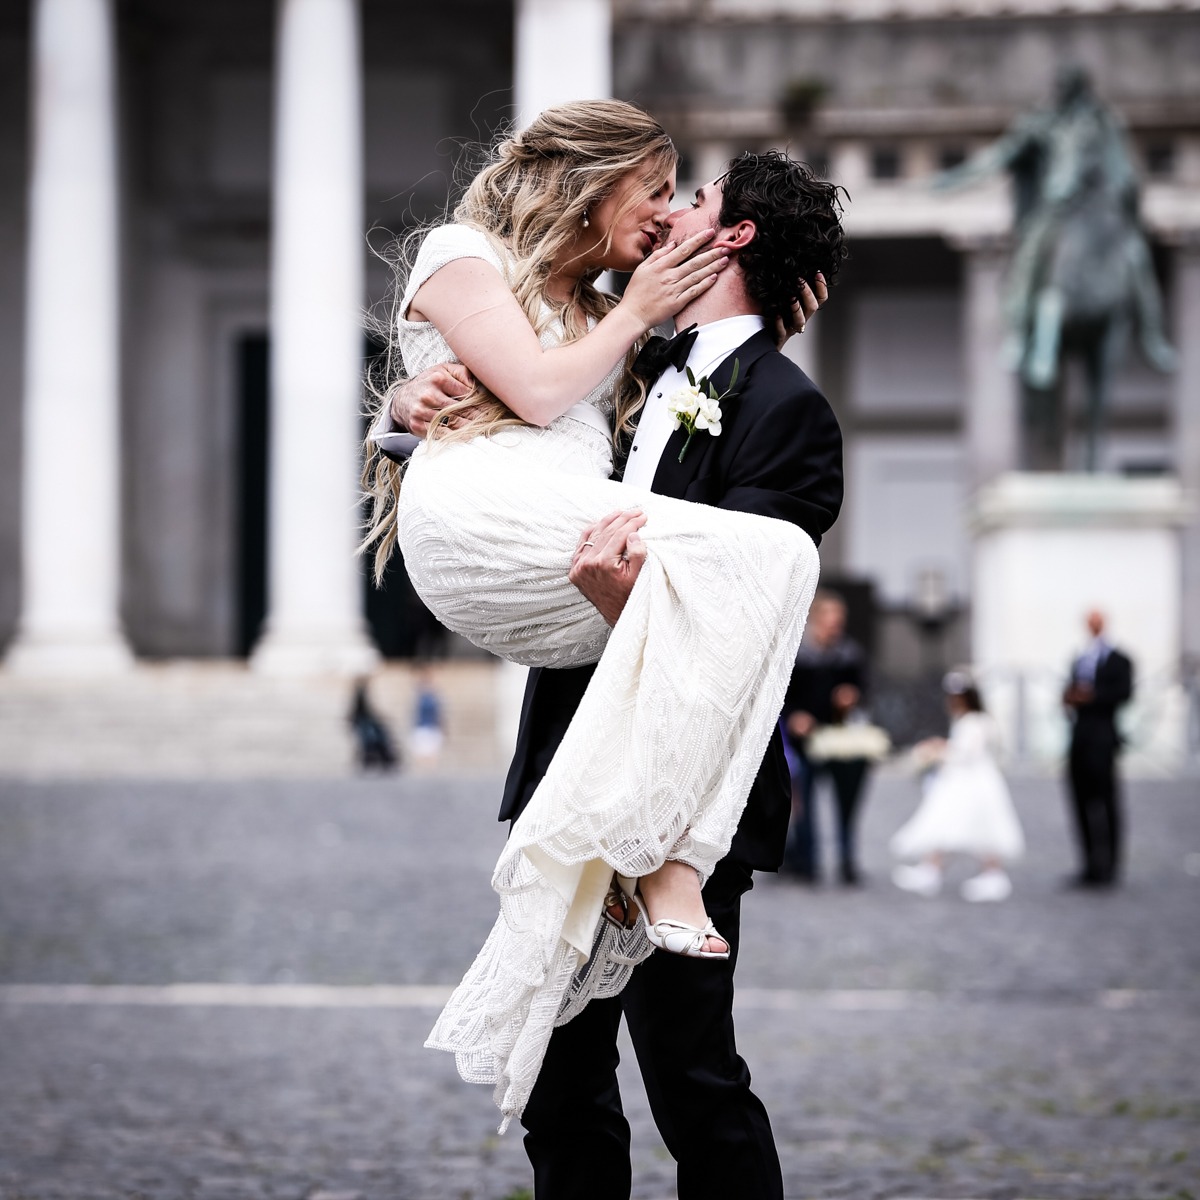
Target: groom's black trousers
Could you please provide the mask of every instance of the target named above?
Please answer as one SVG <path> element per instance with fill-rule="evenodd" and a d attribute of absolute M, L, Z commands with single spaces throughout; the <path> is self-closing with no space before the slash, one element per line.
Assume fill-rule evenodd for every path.
<path fill-rule="evenodd" d="M 539 1077 L 523 1116 L 526 1149 L 534 1169 L 535 1200 L 628 1200 L 631 1191 L 630 1130 L 622 1111 L 617 1082 L 617 1027 L 624 1014 L 656 1124 L 678 1166 L 678 1200 L 782 1200 L 784 1186 L 766 1109 L 750 1089 L 750 1071 L 737 1052 L 731 1013 L 734 969 L 739 945 L 741 896 L 753 885 L 749 870 L 724 859 L 703 890 L 706 910 L 732 951 L 728 961 L 690 959 L 658 950 L 636 969 L 620 997 L 592 1002 L 574 1020 L 554 1031 Z"/>

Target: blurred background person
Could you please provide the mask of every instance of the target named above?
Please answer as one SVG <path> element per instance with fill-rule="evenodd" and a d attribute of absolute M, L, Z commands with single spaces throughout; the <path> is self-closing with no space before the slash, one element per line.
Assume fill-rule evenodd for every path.
<path fill-rule="evenodd" d="M 1131 699 L 1133 691 L 1133 666 L 1130 659 L 1105 638 L 1105 615 L 1093 609 L 1084 620 L 1091 639 L 1083 653 L 1073 662 L 1063 700 L 1073 723 L 1068 760 L 1068 777 L 1082 867 L 1073 884 L 1085 887 L 1111 887 L 1117 882 L 1121 862 L 1123 825 L 1115 761 L 1122 742 L 1116 727 L 1116 711 Z"/>
<path fill-rule="evenodd" d="M 1004 865 L 1024 852 L 1024 836 L 1007 786 L 995 759 L 999 735 L 993 719 L 985 713 L 978 690 L 963 672 L 950 672 L 942 683 L 951 724 L 949 739 L 935 738 L 918 743 L 912 752 L 920 765 L 927 769 L 922 800 L 913 816 L 894 834 L 889 846 L 894 857 L 916 861 L 895 866 L 892 877 L 898 887 L 930 898 L 941 891 L 944 860 L 950 854 L 966 854 L 980 861 L 980 872 L 962 883 L 962 898 L 974 902 L 1003 901 L 1013 889 Z"/>
<path fill-rule="evenodd" d="M 782 871 L 808 884 L 819 882 L 821 876 L 815 784 L 823 774 L 831 780 L 834 794 L 840 879 L 847 886 L 861 883 L 856 850 L 856 824 L 862 793 L 872 757 L 877 756 L 876 740 L 869 735 L 862 746 L 853 735 L 848 739 L 826 738 L 822 747 L 822 735 L 832 728 L 867 722 L 861 706 L 866 689 L 866 664 L 862 648 L 845 634 L 847 610 L 844 599 L 834 591 L 817 590 L 784 703 L 783 724 L 793 766 L 793 810 Z"/>
<path fill-rule="evenodd" d="M 414 721 L 410 739 L 410 744 L 414 758 L 423 763 L 431 765 L 438 761 L 444 740 L 443 704 L 435 683 L 432 668 L 426 664 L 418 670 L 416 682 L 416 700 L 414 710 Z"/>
<path fill-rule="evenodd" d="M 369 701 L 367 679 L 359 679 L 355 685 L 354 698 L 349 720 L 356 742 L 358 762 L 361 769 L 366 770 L 376 767 L 384 771 L 394 769 L 399 763 L 392 735 Z"/>

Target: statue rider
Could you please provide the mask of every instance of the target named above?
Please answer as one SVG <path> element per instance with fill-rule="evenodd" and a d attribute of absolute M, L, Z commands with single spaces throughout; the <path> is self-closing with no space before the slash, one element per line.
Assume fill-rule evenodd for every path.
<path fill-rule="evenodd" d="M 1122 253 L 1143 352 L 1151 365 L 1162 371 L 1172 371 L 1176 357 L 1165 335 L 1161 299 L 1148 245 L 1137 220 L 1138 184 L 1119 122 L 1096 97 L 1085 69 L 1071 64 L 1058 71 L 1054 106 L 1019 116 L 1004 136 L 960 165 L 937 175 L 933 186 L 943 190 L 965 185 L 1005 168 L 1014 178 L 1016 247 L 1007 284 L 1006 311 L 1011 332 L 1010 359 L 1028 387 L 1045 391 L 1057 382 L 1065 299 L 1056 278 L 1050 272 L 1051 258 L 1069 220 L 1086 217 L 1085 208 L 1099 193 L 1122 213 Z M 1086 254 L 1076 264 L 1076 273 L 1087 272 Z M 1092 292 L 1105 290 L 1104 280 L 1097 280 Z"/>

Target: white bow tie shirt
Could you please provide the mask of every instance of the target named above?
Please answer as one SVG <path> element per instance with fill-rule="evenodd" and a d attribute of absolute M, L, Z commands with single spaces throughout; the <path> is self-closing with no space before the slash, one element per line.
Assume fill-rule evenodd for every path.
<path fill-rule="evenodd" d="M 623 479 L 626 484 L 651 490 L 660 459 L 674 428 L 674 421 L 668 411 L 668 403 L 676 391 L 688 384 L 685 371 L 668 368 L 649 388 L 630 451 Z M 757 315 L 739 315 L 699 326 L 687 362 L 697 380 L 710 374 L 735 350 L 766 325 L 764 319 Z M 712 436 L 700 431 L 696 436 Z"/>
<path fill-rule="evenodd" d="M 1077 661 L 1075 669 L 1075 677 L 1077 682 L 1094 686 L 1096 671 L 1108 656 L 1110 648 L 1105 640 L 1101 638 L 1095 638 Z"/>

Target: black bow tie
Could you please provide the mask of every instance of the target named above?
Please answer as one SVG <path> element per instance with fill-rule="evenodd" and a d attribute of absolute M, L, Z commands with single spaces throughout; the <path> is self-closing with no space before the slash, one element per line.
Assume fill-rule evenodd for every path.
<path fill-rule="evenodd" d="M 670 339 L 655 335 L 650 338 L 636 357 L 632 368 L 633 372 L 648 381 L 653 381 L 671 366 L 680 372 L 684 369 L 691 349 L 698 335 L 697 326 L 693 324 Z"/>

